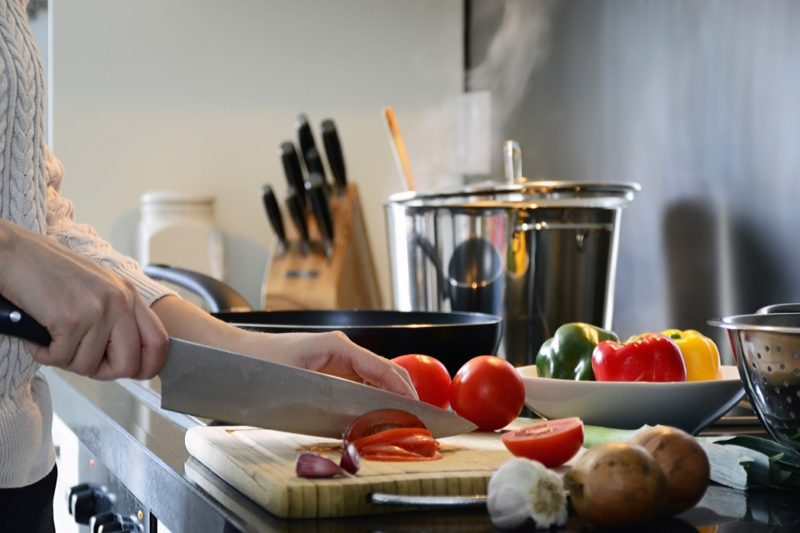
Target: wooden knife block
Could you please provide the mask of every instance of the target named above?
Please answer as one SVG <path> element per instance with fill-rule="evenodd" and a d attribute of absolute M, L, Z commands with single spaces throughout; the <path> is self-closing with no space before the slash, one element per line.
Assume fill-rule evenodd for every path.
<path fill-rule="evenodd" d="M 326 257 L 314 216 L 309 210 L 307 217 L 307 223 L 309 231 L 310 250 L 304 255 L 301 241 L 291 220 L 284 220 L 290 247 L 283 253 L 275 251 L 267 268 L 262 288 L 262 303 L 265 310 L 381 309 L 381 297 L 366 227 L 356 184 L 349 184 L 343 196 L 332 192 L 330 200 L 334 231 L 333 253 L 330 259 Z"/>

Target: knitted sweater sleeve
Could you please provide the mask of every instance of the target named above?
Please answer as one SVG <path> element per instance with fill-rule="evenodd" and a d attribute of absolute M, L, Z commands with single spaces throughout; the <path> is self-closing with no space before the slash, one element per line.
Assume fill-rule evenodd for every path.
<path fill-rule="evenodd" d="M 103 265 L 131 283 L 149 306 L 165 295 L 175 295 L 176 293 L 146 276 L 136 261 L 114 250 L 108 242 L 101 238 L 91 226 L 77 223 L 74 216 L 74 205 L 60 193 L 64 172 L 63 166 L 49 148 L 45 148 L 44 161 L 45 167 L 44 171 L 47 188 L 47 209 L 46 216 L 47 234 L 57 239 L 62 245 Z"/>

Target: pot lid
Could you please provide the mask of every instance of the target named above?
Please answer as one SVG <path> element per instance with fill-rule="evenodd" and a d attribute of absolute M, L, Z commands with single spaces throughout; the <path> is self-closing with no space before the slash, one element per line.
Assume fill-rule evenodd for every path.
<path fill-rule="evenodd" d="M 530 180 L 524 178 L 513 183 L 489 181 L 466 186 L 439 189 L 434 191 L 424 192 L 411 191 L 394 194 L 389 197 L 388 203 L 409 206 L 429 207 L 433 206 L 452 207 L 460 206 L 469 207 L 528 207 L 598 207 L 613 208 L 620 207 L 633 200 L 635 194 L 641 190 L 639 183 L 627 182 L 602 182 L 547 180 Z"/>

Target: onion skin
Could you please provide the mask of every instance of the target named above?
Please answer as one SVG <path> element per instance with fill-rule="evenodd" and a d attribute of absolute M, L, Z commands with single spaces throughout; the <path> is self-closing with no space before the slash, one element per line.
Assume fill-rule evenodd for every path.
<path fill-rule="evenodd" d="M 589 449 L 564 477 L 565 485 L 569 492 L 572 506 L 581 517 L 595 524 L 613 526 L 645 522 L 658 516 L 665 499 L 666 489 L 666 479 L 659 466 L 647 450 L 640 446 L 623 443 L 609 443 Z"/>
<path fill-rule="evenodd" d="M 296 473 L 298 477 L 309 478 L 313 479 L 318 478 L 330 478 L 341 474 L 342 470 L 335 462 L 328 458 L 312 452 L 304 452 L 299 455 L 296 464 Z"/>
<path fill-rule="evenodd" d="M 360 456 L 356 446 L 352 443 L 344 443 L 343 446 L 340 462 L 340 467 L 351 475 L 355 475 L 360 467 Z"/>
<path fill-rule="evenodd" d="M 678 514 L 692 508 L 700 501 L 708 486 L 710 477 L 710 465 L 705 452 L 695 439 L 680 429 L 664 426 L 657 426 L 638 433 L 628 443 L 640 445 L 649 451 L 666 476 L 667 500 L 661 514 L 668 515 Z"/>

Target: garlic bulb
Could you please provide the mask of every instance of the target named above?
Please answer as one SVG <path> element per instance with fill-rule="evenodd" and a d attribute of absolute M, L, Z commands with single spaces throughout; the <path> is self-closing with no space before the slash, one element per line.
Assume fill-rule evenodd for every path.
<path fill-rule="evenodd" d="M 492 475 L 488 487 L 488 509 L 493 523 L 497 528 L 517 528 L 530 518 L 535 522 L 537 528 L 545 529 L 555 525 L 564 525 L 567 519 L 567 494 L 561 477 L 538 462 L 520 458 L 514 458 L 505 463 Z"/>

